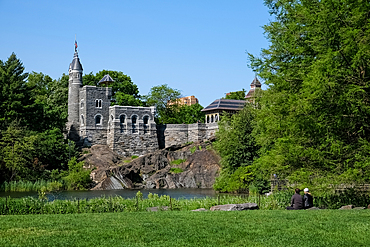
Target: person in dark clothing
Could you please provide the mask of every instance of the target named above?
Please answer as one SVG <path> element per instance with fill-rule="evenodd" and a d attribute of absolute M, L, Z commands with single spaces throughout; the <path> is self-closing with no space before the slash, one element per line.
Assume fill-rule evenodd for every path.
<path fill-rule="evenodd" d="M 313 196 L 309 193 L 309 189 L 307 188 L 305 188 L 304 191 L 304 195 L 303 197 L 305 210 L 306 209 L 313 207 Z"/>
<path fill-rule="evenodd" d="M 295 189 L 295 194 L 292 196 L 291 201 L 291 206 L 289 206 L 285 209 L 290 210 L 299 210 L 304 209 L 303 199 L 301 195 L 300 194 L 300 189 L 298 188 Z"/>

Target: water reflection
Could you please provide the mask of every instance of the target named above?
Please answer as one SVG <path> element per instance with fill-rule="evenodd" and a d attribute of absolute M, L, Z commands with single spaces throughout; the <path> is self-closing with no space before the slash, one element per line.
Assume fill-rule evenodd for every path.
<path fill-rule="evenodd" d="M 89 199 L 99 197 L 103 197 L 120 196 L 124 198 L 134 198 L 139 190 L 135 190 L 125 189 L 123 190 L 111 190 L 89 191 L 64 191 L 53 193 L 48 194 L 47 196 L 50 201 L 57 199 Z M 187 199 L 196 198 L 215 197 L 217 195 L 213 189 L 153 189 L 146 189 L 141 191 L 146 199 L 149 193 L 161 195 L 167 195 L 171 197 L 176 199 L 181 198 Z M 38 197 L 38 192 L 0 192 L 0 197 L 6 197 L 19 198 L 31 196 L 32 197 Z"/>

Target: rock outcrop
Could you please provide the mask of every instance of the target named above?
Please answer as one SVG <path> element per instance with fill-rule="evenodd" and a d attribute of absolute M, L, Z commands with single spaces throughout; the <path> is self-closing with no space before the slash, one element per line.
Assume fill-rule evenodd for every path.
<path fill-rule="evenodd" d="M 214 182 L 220 167 L 219 164 L 219 156 L 212 150 L 207 150 L 207 145 L 212 145 L 201 142 L 185 146 L 175 146 L 157 151 L 137 158 L 128 163 L 122 162 L 122 158 L 113 158 L 121 163 L 110 163 L 104 162 L 104 166 L 94 165 L 97 169 L 92 172 L 93 181 L 97 184 L 93 189 L 97 190 L 112 189 L 139 188 L 157 189 L 162 188 L 168 189 L 179 188 L 211 188 Z M 84 160 L 90 161 L 96 156 L 93 154 Z"/>
<path fill-rule="evenodd" d="M 232 204 L 220 205 L 212 206 L 210 209 L 210 211 L 238 211 L 249 210 L 253 210 L 258 209 L 258 205 L 255 203 L 245 203 L 241 204 Z"/>

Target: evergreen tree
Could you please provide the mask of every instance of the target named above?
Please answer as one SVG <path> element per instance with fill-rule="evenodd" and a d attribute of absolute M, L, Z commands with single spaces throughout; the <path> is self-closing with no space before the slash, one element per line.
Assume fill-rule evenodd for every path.
<path fill-rule="evenodd" d="M 0 128 L 4 130 L 14 121 L 17 120 L 21 126 L 36 127 L 35 123 L 39 122 L 38 115 L 42 109 L 42 108 L 35 100 L 32 94 L 34 87 L 33 85 L 28 85 L 26 80 L 28 76 L 28 73 L 24 73 L 24 68 L 22 62 L 18 59 L 14 53 L 13 53 L 6 62 L 0 61 L 0 109 L 1 107 L 0 116 Z"/>
<path fill-rule="evenodd" d="M 370 182 L 370 94 L 369 82 L 370 70 L 370 5 L 369 1 L 352 0 L 267 0 L 265 2 L 274 18 L 264 29 L 271 44 L 269 48 L 264 50 L 260 58 L 250 56 L 252 66 L 265 81 L 269 88 L 263 95 L 258 103 L 260 109 L 257 115 L 255 134 L 257 142 L 261 147 L 261 156 L 255 163 L 266 176 L 274 173 L 301 183 L 322 183 L 325 178 L 329 183 L 340 182 Z"/>

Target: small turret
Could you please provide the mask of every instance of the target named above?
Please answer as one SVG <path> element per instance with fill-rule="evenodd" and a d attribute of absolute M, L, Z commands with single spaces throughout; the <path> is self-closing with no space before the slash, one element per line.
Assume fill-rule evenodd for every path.
<path fill-rule="evenodd" d="M 247 99 L 252 98 L 254 95 L 255 91 L 257 88 L 261 89 L 262 84 L 260 82 L 256 76 L 250 85 L 250 89 L 248 93 L 245 97 Z"/>
<path fill-rule="evenodd" d="M 107 75 L 106 75 L 98 82 L 99 86 L 103 87 L 107 87 L 113 83 L 114 81 L 108 73 Z"/>

